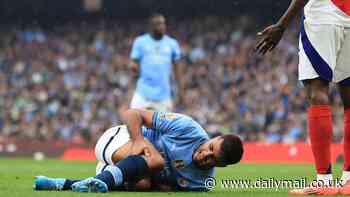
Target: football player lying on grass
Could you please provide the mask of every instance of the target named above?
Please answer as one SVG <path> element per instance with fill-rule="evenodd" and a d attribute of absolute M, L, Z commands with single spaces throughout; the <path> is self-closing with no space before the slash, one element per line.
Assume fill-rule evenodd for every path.
<path fill-rule="evenodd" d="M 34 189 L 39 190 L 72 190 L 76 192 L 106 192 L 116 190 L 158 190 L 207 191 L 205 184 L 206 179 L 214 176 L 214 167 L 224 167 L 228 165 L 237 163 L 241 160 L 243 153 L 243 147 L 240 138 L 235 135 L 231 134 L 220 136 L 210 139 L 205 131 L 198 123 L 188 116 L 176 113 L 156 112 L 144 110 L 130 109 L 124 115 L 126 125 L 117 126 L 109 129 L 101 136 L 96 145 L 95 152 L 98 163 L 96 169 L 96 176 L 81 180 L 74 180 L 62 178 L 50 178 L 43 176 L 36 177 Z"/>

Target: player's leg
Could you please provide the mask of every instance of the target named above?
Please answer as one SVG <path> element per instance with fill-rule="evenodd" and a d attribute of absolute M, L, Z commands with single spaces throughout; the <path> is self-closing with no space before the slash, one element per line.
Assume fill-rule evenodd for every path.
<path fill-rule="evenodd" d="M 343 102 L 344 108 L 344 133 L 343 146 L 344 160 L 342 177 L 341 178 L 343 186 L 340 190 L 341 195 L 350 195 L 350 83 L 347 85 L 345 84 L 337 86 L 339 87 L 339 91 Z M 350 82 L 350 79 L 346 81 Z"/>
<path fill-rule="evenodd" d="M 151 181 L 149 178 L 145 178 L 145 179 L 140 180 L 135 183 L 133 182 L 128 183 L 124 185 L 124 188 L 129 191 L 145 191 L 151 189 Z M 97 175 L 104 171 L 108 164 L 102 163 L 104 162 L 99 162 L 96 168 L 96 175 Z M 74 182 L 68 182 L 71 183 L 70 187 Z M 122 187 L 118 188 L 116 189 L 118 190 L 122 189 L 120 188 Z M 122 160 L 122 159 L 118 160 L 115 162 Z"/>
<path fill-rule="evenodd" d="M 130 152 L 132 144 L 131 145 L 129 133 L 127 131 L 125 126 L 121 126 L 121 130 L 119 132 L 110 143 L 110 145 L 107 144 L 116 131 L 112 129 L 107 130 L 103 136 L 101 136 L 97 143 L 95 150 L 96 157 L 99 161 L 99 162 L 96 168 L 96 175 L 100 173 L 106 169 L 106 167 L 112 163 L 114 164 L 122 160 L 128 156 Z M 150 180 L 146 178 L 135 183 L 128 183 L 125 188 L 129 190 L 129 189 L 134 190 L 146 190 L 150 188 Z M 152 144 L 147 141 L 150 146 Z M 109 164 L 104 163 L 108 162 Z M 103 158 L 105 158 L 105 162 Z"/>
<path fill-rule="evenodd" d="M 129 142 L 130 141 L 130 137 L 127 130 L 125 126 L 124 125 L 113 127 L 104 132 L 102 136 L 99 139 L 95 147 L 95 155 L 97 159 L 98 163 L 96 169 L 96 174 L 101 173 L 108 165 L 112 165 L 116 162 L 126 157 L 131 146 Z M 68 179 L 64 178 L 52 178 L 44 176 L 36 176 L 34 184 L 34 189 L 37 190 L 71 190 L 71 185 L 81 180 Z"/>
<path fill-rule="evenodd" d="M 161 170 L 164 166 L 164 160 L 160 154 L 151 143 L 147 142 L 149 146 L 145 151 L 145 155 L 132 155 L 125 158 L 119 161 L 114 165 L 108 165 L 103 172 L 95 176 L 76 183 L 72 185 L 73 191 L 80 192 L 105 192 L 113 190 L 115 188 L 125 184 L 125 183 L 136 182 L 146 177 L 151 173 Z"/>
<path fill-rule="evenodd" d="M 317 179 L 320 181 L 324 181 L 328 185 L 332 179 L 331 164 L 331 153 L 332 129 L 332 114 L 331 107 L 329 104 L 328 89 L 329 91 L 329 82 L 319 79 L 305 80 L 304 82 L 306 89 L 308 100 L 310 104 L 307 114 L 308 114 L 308 130 L 311 144 L 311 148 L 314 156 L 317 174 Z"/>
<path fill-rule="evenodd" d="M 144 179 L 140 180 L 135 183 L 133 182 L 129 182 L 122 187 L 118 187 L 114 189 L 119 190 L 122 188 L 126 189 L 127 190 L 133 190 L 142 191 L 149 190 L 151 187 L 151 182 L 148 177 Z M 124 159 L 128 156 L 130 152 L 132 147 L 132 143 L 130 141 L 128 142 L 116 150 L 112 155 L 112 159 L 113 163 L 116 163 Z M 99 174 L 105 170 L 108 165 L 103 162 L 101 162 L 97 165 L 96 170 L 96 175 Z"/>
<path fill-rule="evenodd" d="M 349 83 L 348 85 L 344 84 L 343 85 L 339 84 L 338 87 L 341 97 L 344 107 L 344 148 L 344 158 L 343 173 L 342 180 L 346 181 L 350 180 L 350 80 L 349 78 Z"/>
<path fill-rule="evenodd" d="M 98 174 L 102 172 L 103 170 L 104 172 L 104 169 L 109 165 L 103 162 L 99 161 L 98 162 L 98 163 L 96 167 L 96 171 L 95 169 L 96 173 L 97 174 Z"/>
<path fill-rule="evenodd" d="M 314 194 L 321 195 L 336 195 L 338 192 L 338 188 L 330 187 L 333 183 L 332 181 L 331 156 L 332 128 L 332 112 L 331 107 L 329 104 L 328 90 L 329 88 L 329 82 L 319 79 L 314 79 L 310 80 L 305 80 L 304 84 L 306 88 L 307 95 L 310 105 L 307 112 L 308 118 L 307 120 L 308 124 L 308 132 L 309 134 L 312 152 L 314 157 L 317 175 L 317 185 L 310 185 L 310 187 L 299 189 L 292 189 L 289 193 L 293 195 L 310 195 Z"/>
<path fill-rule="evenodd" d="M 75 183 L 83 180 L 79 179 L 75 179 L 59 178 L 52 178 L 44 176 L 37 176 L 36 178 L 35 176 L 34 189 L 36 190 L 55 191 L 59 191 L 72 190 L 71 186 Z M 124 188 L 129 191 L 146 191 L 150 189 L 151 189 L 151 181 L 149 178 L 145 178 L 135 182 L 129 182 L 123 187 L 116 188 L 116 190 L 121 190 L 119 189 Z"/>
<path fill-rule="evenodd" d="M 103 134 L 98 140 L 95 147 L 95 155 L 98 162 L 99 162 L 97 167 L 96 170 L 97 173 L 107 167 L 107 165 L 114 165 L 115 162 L 124 158 L 128 153 L 131 147 L 130 138 L 127 128 L 125 125 L 118 125 L 120 126 L 113 127 L 104 132 Z"/>
<path fill-rule="evenodd" d="M 115 189 L 117 190 L 121 190 L 123 187 L 125 190 L 132 191 L 146 191 L 150 189 L 151 189 L 151 181 L 149 178 L 145 178 L 145 179 L 140 180 L 135 183 L 133 182 L 129 182 L 122 187 L 119 187 Z M 99 162 L 96 167 L 96 175 L 97 175 L 104 171 L 105 169 L 108 165 L 103 162 Z M 71 185 L 79 181 L 70 181 L 66 183 L 66 188 L 71 189 Z M 120 158 L 122 153 L 118 152 L 119 153 L 114 155 L 117 156 L 114 158 Z M 112 160 L 116 162 L 121 160 L 123 159 L 115 159 L 117 160 Z"/>
<path fill-rule="evenodd" d="M 336 72 L 336 76 L 338 80 L 338 87 L 344 107 L 344 140 L 343 147 L 344 157 L 343 174 L 341 179 L 343 180 L 343 184 L 347 183 L 345 187 L 341 190 L 342 194 L 350 195 L 350 181 L 349 183 L 350 177 L 350 60 L 349 56 L 350 46 L 350 28 L 345 28 L 343 32 L 344 33 L 341 37 L 343 38 L 342 46 L 339 52 L 339 56 L 337 62 Z"/>
<path fill-rule="evenodd" d="M 308 100 L 310 105 L 307 112 L 308 118 L 308 131 L 310 139 L 312 152 L 314 157 L 317 174 L 317 179 L 319 184 L 328 185 L 332 183 L 331 158 L 332 124 L 332 113 L 328 95 L 329 82 L 333 81 L 334 73 L 339 45 L 338 32 L 342 29 L 334 25 L 317 25 L 309 24 L 306 19 L 302 24 L 299 43 L 299 79 L 305 84 Z M 306 188 L 301 189 L 291 190 L 289 194 L 304 195 L 314 194 L 329 195 L 333 195 L 338 193 L 337 188 L 326 188 L 328 187 L 316 188 L 311 186 Z"/>
<path fill-rule="evenodd" d="M 33 186 L 35 190 L 51 190 L 56 191 L 71 190 L 71 185 L 81 180 L 75 179 L 57 178 L 52 178 L 44 176 L 36 176 L 35 178 L 34 185 L 35 186 Z"/>
<path fill-rule="evenodd" d="M 332 179 L 331 170 L 331 163 L 330 146 L 332 139 L 332 113 L 328 98 L 329 82 L 333 81 L 336 75 L 335 69 L 337 62 L 338 51 L 341 44 L 339 37 L 339 35 L 343 29 L 334 25 L 316 25 L 310 24 L 305 20 L 301 29 L 299 47 L 299 79 L 303 81 L 305 85 L 308 99 L 310 105 L 308 111 L 308 130 L 310 138 L 312 150 L 315 160 L 317 174 L 317 179 L 326 183 L 324 184 L 329 184 L 329 180 Z"/>

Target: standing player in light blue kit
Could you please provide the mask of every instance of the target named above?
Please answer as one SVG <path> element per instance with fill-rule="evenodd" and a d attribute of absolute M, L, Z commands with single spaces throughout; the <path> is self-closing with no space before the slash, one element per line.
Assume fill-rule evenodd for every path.
<path fill-rule="evenodd" d="M 160 190 L 167 188 L 171 190 L 200 191 L 208 191 L 205 183 L 206 179 L 214 176 L 214 166 L 223 167 L 227 165 L 234 164 L 240 161 L 243 153 L 243 148 L 241 140 L 237 136 L 230 134 L 221 136 L 210 139 L 204 129 L 195 121 L 191 118 L 182 114 L 131 109 L 126 112 L 126 126 L 120 126 L 114 127 L 106 131 L 98 141 L 95 149 L 96 157 L 99 162 L 96 170 L 97 176 L 80 181 L 75 181 L 67 179 L 54 179 L 40 176 L 36 180 L 35 185 L 35 189 L 40 190 L 67 190 L 71 189 L 78 192 L 105 192 L 113 190 L 121 190 L 117 186 L 134 185 L 133 189 L 140 189 L 147 190 L 151 189 Z"/>
<path fill-rule="evenodd" d="M 154 14 L 149 18 L 150 28 L 150 32 L 142 35 L 136 38 L 133 44 L 130 56 L 131 61 L 132 59 L 131 67 L 139 76 L 134 94 L 130 106 L 132 108 L 151 109 L 161 111 L 172 111 L 173 105 L 171 94 L 171 78 L 173 66 L 175 70 L 175 78 L 178 84 L 178 98 L 180 102 L 184 94 L 184 80 L 180 78 L 183 73 L 182 68 L 182 64 L 180 64 L 181 54 L 180 46 L 176 40 L 165 34 L 166 30 L 166 21 L 164 16 L 160 14 Z"/>

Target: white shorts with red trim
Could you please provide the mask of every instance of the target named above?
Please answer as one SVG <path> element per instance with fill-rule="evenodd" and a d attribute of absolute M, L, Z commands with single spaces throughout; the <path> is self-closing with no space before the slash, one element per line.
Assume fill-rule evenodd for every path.
<path fill-rule="evenodd" d="M 325 80 L 343 84 L 350 76 L 350 28 L 334 25 L 321 25 L 309 24 L 304 20 L 301 30 L 299 42 L 299 80 L 313 79 L 319 77 Z"/>

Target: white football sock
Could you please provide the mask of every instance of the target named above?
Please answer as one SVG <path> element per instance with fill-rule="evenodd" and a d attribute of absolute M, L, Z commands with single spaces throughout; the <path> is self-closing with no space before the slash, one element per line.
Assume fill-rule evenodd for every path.
<path fill-rule="evenodd" d="M 317 174 L 317 182 L 318 180 L 319 184 L 322 184 L 322 182 L 324 186 L 329 186 L 333 184 L 332 181 L 333 181 L 333 177 L 332 174 Z"/>

